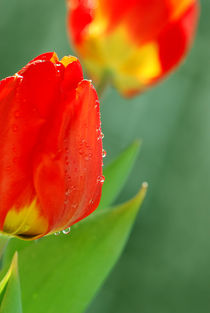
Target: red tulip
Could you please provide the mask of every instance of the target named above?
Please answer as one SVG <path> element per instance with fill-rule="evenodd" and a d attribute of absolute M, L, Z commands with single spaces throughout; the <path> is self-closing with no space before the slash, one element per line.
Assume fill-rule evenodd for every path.
<path fill-rule="evenodd" d="M 102 171 L 102 142 L 99 106 L 97 95 L 90 81 L 84 80 L 81 66 L 76 57 L 68 56 L 59 61 L 55 53 L 46 53 L 34 59 L 15 75 L 0 81 L 0 134 L 1 138 L 0 159 L 0 230 L 6 233 L 26 239 L 34 239 L 56 231 L 65 229 L 84 218 L 96 209 L 99 204 L 103 180 Z"/>
<path fill-rule="evenodd" d="M 185 55 L 191 45 L 194 35 L 198 18 L 198 0 L 192 0 L 83 0 L 68 0 L 68 27 L 70 35 L 74 45 L 94 82 L 99 84 L 102 80 L 107 79 L 123 94 L 128 96 L 144 90 L 161 79 L 178 65 Z"/>

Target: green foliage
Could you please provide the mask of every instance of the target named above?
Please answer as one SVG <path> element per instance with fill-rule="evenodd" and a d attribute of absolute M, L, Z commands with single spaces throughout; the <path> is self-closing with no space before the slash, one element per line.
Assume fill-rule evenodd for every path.
<path fill-rule="evenodd" d="M 15 253 L 10 267 L 8 271 L 5 275 L 0 282 L 0 313 L 22 313 L 21 294 L 19 281 L 18 270 L 17 253 Z"/>
<path fill-rule="evenodd" d="M 126 181 L 137 158 L 140 146 L 140 141 L 136 140 L 126 149 L 113 161 L 106 167 L 104 171 L 105 181 L 103 186 L 103 190 L 101 200 L 99 206 L 97 210 L 101 208 L 106 208 L 112 204 L 122 189 Z"/>
<path fill-rule="evenodd" d="M 37 313 L 41 312 L 54 313 L 60 312 L 65 313 L 82 313 L 86 308 L 118 259 L 126 243 L 137 213 L 140 206 L 145 196 L 147 185 L 145 182 L 140 191 L 135 198 L 123 204 L 107 210 L 104 207 L 109 205 L 116 197 L 122 188 L 133 165 L 139 149 L 139 143 L 135 142 L 124 151 L 105 171 L 107 181 L 103 190 L 102 204 L 103 210 L 98 211 L 73 227 L 71 235 L 49 236 L 33 242 L 25 242 L 18 239 L 12 239 L 8 245 L 7 252 L 4 262 L 4 267 L 9 263 L 14 252 L 18 250 L 20 258 L 20 272 L 24 313 Z M 10 313 L 10 311 L 0 311 L 0 313 Z"/>
<path fill-rule="evenodd" d="M 85 220 L 74 228 L 71 235 L 60 235 L 60 237 L 50 236 L 41 240 L 38 244 L 34 244 L 27 248 L 20 251 L 20 273 L 22 289 L 24 312 L 31 313 L 45 312 L 50 313 L 55 313 L 59 312 L 68 313 L 82 313 L 85 309 L 117 260 L 126 242 L 139 207 L 145 195 L 145 186 L 132 201 L 107 211 L 100 212 L 91 218 Z"/>

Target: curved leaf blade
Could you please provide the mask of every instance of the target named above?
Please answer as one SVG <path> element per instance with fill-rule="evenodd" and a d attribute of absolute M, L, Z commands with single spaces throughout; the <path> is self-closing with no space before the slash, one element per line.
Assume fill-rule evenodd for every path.
<path fill-rule="evenodd" d="M 141 143 L 139 140 L 136 140 L 126 149 L 112 162 L 106 167 L 104 171 L 105 181 L 103 187 L 101 200 L 97 211 L 102 208 L 106 208 L 112 204 L 122 189 L 127 179 L 136 160 L 138 155 Z"/>
<path fill-rule="evenodd" d="M 80 223 L 74 229 L 71 236 L 60 235 L 60 237 L 50 236 L 42 240 L 36 245 L 30 246 L 20 251 L 20 272 L 23 300 L 24 312 L 31 313 L 43 312 L 54 313 L 60 312 L 65 313 L 83 313 L 99 288 L 119 257 L 127 240 L 139 208 L 144 198 L 147 186 L 143 185 L 142 189 L 136 197 L 128 202 L 118 206 L 110 210 L 104 210 Z"/>
<path fill-rule="evenodd" d="M 18 268 L 17 253 L 15 253 L 10 267 L 8 271 L 1 281 L 0 284 L 0 295 L 1 299 L 0 306 L 0 313 L 22 313 L 21 293 L 18 272 Z"/>

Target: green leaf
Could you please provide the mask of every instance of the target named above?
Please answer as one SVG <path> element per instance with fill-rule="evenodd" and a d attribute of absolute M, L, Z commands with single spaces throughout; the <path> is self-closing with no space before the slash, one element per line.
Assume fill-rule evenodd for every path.
<path fill-rule="evenodd" d="M 143 183 L 143 187 L 135 198 L 124 204 L 116 207 L 111 210 L 105 210 L 77 224 L 73 229 L 71 235 L 50 236 L 43 239 L 38 242 L 28 246 L 19 252 L 20 260 L 20 272 L 24 312 L 31 313 L 45 312 L 50 313 L 83 313 L 89 303 L 118 259 L 127 240 L 137 213 L 145 195 L 147 186 Z"/>
<path fill-rule="evenodd" d="M 2 234 L 0 234 L 0 265 L 2 261 L 2 258 L 6 249 L 8 243 L 10 238 L 9 236 Z"/>
<path fill-rule="evenodd" d="M 136 140 L 124 151 L 123 151 L 121 155 L 109 165 L 105 168 L 104 172 L 105 180 L 103 187 L 102 195 L 100 203 L 97 211 L 102 208 L 106 208 L 112 204 L 120 192 L 124 185 L 126 181 L 137 158 L 140 147 L 140 141 Z"/>
<path fill-rule="evenodd" d="M 17 253 L 15 253 L 10 267 L 8 271 L 1 281 L 0 284 L 0 313 L 21 313 L 22 311 L 21 296 L 19 280 L 18 271 Z"/>

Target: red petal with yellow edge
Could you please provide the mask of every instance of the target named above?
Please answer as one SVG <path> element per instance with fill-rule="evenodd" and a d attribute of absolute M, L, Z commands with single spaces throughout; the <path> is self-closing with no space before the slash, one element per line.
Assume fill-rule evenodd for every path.
<path fill-rule="evenodd" d="M 104 79 L 104 73 L 109 73 L 109 80 L 116 89 L 123 95 L 131 96 L 138 92 L 142 92 L 152 85 L 156 83 L 162 78 L 180 62 L 185 55 L 193 39 L 198 18 L 198 0 L 132 0 L 128 1 L 114 0 L 68 0 L 69 9 L 68 16 L 68 20 L 69 32 L 80 56 L 83 60 L 88 73 L 97 85 Z M 83 14 L 87 15 L 83 20 Z"/>
<path fill-rule="evenodd" d="M 195 3 L 189 7 L 189 8 L 182 17 L 175 21 L 168 24 L 164 31 L 161 33 L 157 39 L 159 50 L 159 57 L 162 70 L 159 76 L 154 79 L 148 84 L 144 86 L 141 90 L 142 91 L 155 84 L 160 80 L 170 71 L 179 64 L 188 50 L 192 42 L 196 28 L 198 19 L 199 11 L 199 4 Z M 124 96 L 131 97 L 139 93 L 139 89 L 135 89 L 127 92 Z"/>

